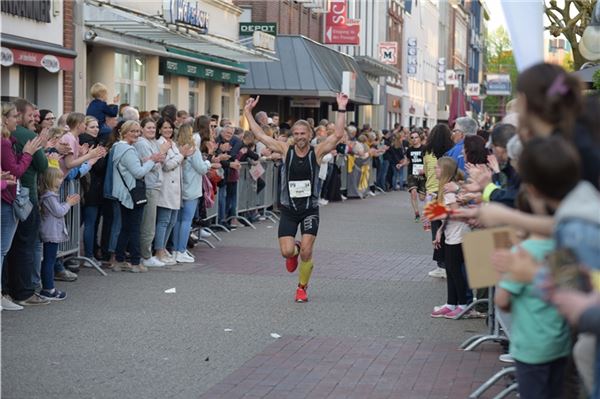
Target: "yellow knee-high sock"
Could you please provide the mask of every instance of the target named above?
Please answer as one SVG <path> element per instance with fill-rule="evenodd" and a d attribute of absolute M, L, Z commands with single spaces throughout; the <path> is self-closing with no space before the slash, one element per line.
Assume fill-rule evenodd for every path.
<path fill-rule="evenodd" d="M 311 259 L 307 261 L 301 261 L 299 267 L 299 285 L 302 287 L 306 287 L 308 284 L 313 268 L 313 260 Z"/>

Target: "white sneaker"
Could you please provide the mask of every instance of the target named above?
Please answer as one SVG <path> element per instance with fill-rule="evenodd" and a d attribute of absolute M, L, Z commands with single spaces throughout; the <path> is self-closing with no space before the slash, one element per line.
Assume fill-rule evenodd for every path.
<path fill-rule="evenodd" d="M 320 198 L 318 202 L 319 204 L 320 205 L 326 205 L 330 202 L 327 200 L 322 198 L 321 199 Z"/>
<path fill-rule="evenodd" d="M 515 361 L 513 357 L 509 354 L 503 354 L 499 356 L 499 361 L 506 363 L 515 363 Z"/>
<path fill-rule="evenodd" d="M 342 201 L 346 201 L 347 199 L 347 197 L 343 195 L 341 195 L 341 197 Z"/>
<path fill-rule="evenodd" d="M 160 257 L 157 257 L 157 259 L 165 265 L 174 265 L 177 263 L 175 259 L 171 256 L 164 256 Z"/>
<path fill-rule="evenodd" d="M 175 259 L 177 263 L 194 263 L 195 261 L 195 259 L 187 254 L 188 253 L 174 251 L 175 257 Z"/>
<path fill-rule="evenodd" d="M 446 278 L 446 271 L 444 268 L 436 267 L 437 268 L 433 270 L 428 273 L 428 276 L 436 278 Z"/>
<path fill-rule="evenodd" d="M 368 192 L 369 195 L 374 197 L 375 196 L 376 196 L 375 192 L 371 191 Z"/>
<path fill-rule="evenodd" d="M 190 233 L 190 238 L 194 241 L 198 241 L 199 239 L 198 235 L 197 235 L 194 233 Z"/>
<path fill-rule="evenodd" d="M 165 263 L 164 263 L 157 258 L 156 256 L 152 256 L 151 258 L 142 260 L 142 264 L 147 267 L 164 267 L 165 265 Z"/>
<path fill-rule="evenodd" d="M 1 301 L 1 309 L 4 311 L 13 311 L 24 310 L 23 306 L 17 304 L 13 302 L 12 301 L 10 297 L 6 296 L 2 296 Z"/>
<path fill-rule="evenodd" d="M 200 229 L 200 237 L 203 238 L 210 238 L 212 236 L 209 232 L 204 229 Z"/>

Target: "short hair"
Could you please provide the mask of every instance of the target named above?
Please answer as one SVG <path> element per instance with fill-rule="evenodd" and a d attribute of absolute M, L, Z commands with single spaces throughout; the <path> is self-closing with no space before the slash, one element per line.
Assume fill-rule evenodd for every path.
<path fill-rule="evenodd" d="M 521 140 L 519 136 L 515 134 L 508 142 L 506 148 L 507 154 L 510 159 L 516 161 L 518 161 L 523 150 L 523 145 Z"/>
<path fill-rule="evenodd" d="M 523 183 L 530 184 L 544 196 L 556 200 L 563 200 L 570 191 L 574 189 L 580 180 L 581 172 L 581 163 L 577 151 L 570 142 L 558 135 L 547 137 L 534 137 L 525 144 L 518 163 L 518 170 Z"/>
<path fill-rule="evenodd" d="M 179 118 L 186 117 L 188 116 L 188 112 L 184 110 L 179 110 L 178 112 L 177 110 L 176 117 Z"/>
<path fill-rule="evenodd" d="M 254 141 L 255 139 L 254 133 L 252 131 L 246 130 L 243 134 L 243 139 L 251 140 Z"/>
<path fill-rule="evenodd" d="M 475 135 L 470 135 L 465 137 L 464 143 L 465 161 L 472 164 L 487 164 L 487 157 L 488 153 L 485 147 L 486 143 L 482 137 Z"/>
<path fill-rule="evenodd" d="M 123 119 L 127 121 L 132 120 L 137 121 L 141 118 L 140 117 L 138 110 L 131 106 L 128 106 L 123 109 L 122 116 L 123 114 Z"/>
<path fill-rule="evenodd" d="M 90 95 L 95 99 L 97 99 L 108 93 L 108 89 L 103 83 L 97 82 L 92 85 L 90 89 Z"/>
<path fill-rule="evenodd" d="M 292 127 L 291 130 L 292 134 L 298 127 L 304 127 L 307 129 L 308 133 L 312 133 L 312 128 L 309 123 L 305 120 L 299 119 L 301 120 L 296 121 Z"/>
<path fill-rule="evenodd" d="M 279 117 L 279 114 L 276 112 L 270 112 L 268 116 L 272 118 L 275 117 Z"/>
<path fill-rule="evenodd" d="M 86 117 L 83 113 L 76 112 L 72 112 L 68 114 L 66 121 L 66 125 L 72 130 L 80 124 L 84 122 Z"/>
<path fill-rule="evenodd" d="M 177 110 L 178 111 L 176 106 L 172 104 L 169 104 L 165 106 L 160 110 L 161 117 L 164 118 L 168 119 L 172 121 L 176 119 L 177 114 Z"/>
<path fill-rule="evenodd" d="M 226 118 L 222 118 L 219 124 L 221 127 L 225 127 L 227 125 L 232 125 L 232 124 L 231 120 Z"/>
<path fill-rule="evenodd" d="M 493 145 L 497 147 L 506 148 L 509 141 L 517 132 L 515 126 L 508 124 L 500 123 L 500 124 L 495 125 L 491 133 L 492 146 Z"/>
<path fill-rule="evenodd" d="M 478 123 L 473 118 L 469 117 L 461 117 L 456 119 L 454 128 L 461 131 L 466 135 L 476 135 L 478 130 Z"/>
<path fill-rule="evenodd" d="M 16 108 L 18 113 L 21 114 L 25 113 L 27 108 L 30 107 L 34 107 L 32 103 L 24 99 L 20 98 L 19 98 L 14 101 L 14 104 Z"/>
<path fill-rule="evenodd" d="M 255 118 L 257 122 L 261 119 L 266 118 L 264 119 L 268 119 L 268 116 L 266 112 L 264 111 L 260 111 L 256 113 Z"/>

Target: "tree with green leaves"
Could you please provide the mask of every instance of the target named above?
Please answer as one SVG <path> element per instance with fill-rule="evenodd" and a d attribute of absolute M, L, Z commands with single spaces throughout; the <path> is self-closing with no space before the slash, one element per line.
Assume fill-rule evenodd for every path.
<path fill-rule="evenodd" d="M 586 61 L 579 51 L 579 42 L 584 30 L 590 22 L 592 13 L 597 0 L 564 0 L 560 1 L 554 0 L 545 0 L 545 14 L 550 22 L 549 25 L 544 27 L 553 37 L 558 37 L 562 34 L 568 40 L 571 45 L 573 53 L 573 64 L 575 70 L 578 70 Z"/>
<path fill-rule="evenodd" d="M 492 32 L 486 31 L 486 41 L 487 45 L 485 55 L 486 71 L 490 74 L 507 74 L 510 76 L 511 84 L 514 93 L 518 72 L 512 49 L 511 42 L 508 33 L 505 28 L 501 26 Z M 500 116 L 504 115 L 504 104 L 508 101 L 505 97 L 495 96 L 487 96 L 484 102 L 484 111 L 493 116 Z"/>

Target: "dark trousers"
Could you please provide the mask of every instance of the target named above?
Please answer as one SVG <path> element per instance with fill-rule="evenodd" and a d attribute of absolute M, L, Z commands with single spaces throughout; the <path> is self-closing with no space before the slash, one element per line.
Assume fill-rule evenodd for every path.
<path fill-rule="evenodd" d="M 106 199 L 103 203 L 101 208 L 102 220 L 101 243 L 100 247 L 104 260 L 109 260 L 110 256 L 109 251 L 109 245 L 111 234 L 111 230 L 113 218 L 113 200 Z"/>
<path fill-rule="evenodd" d="M 466 294 L 467 288 L 465 278 L 462 270 L 464 262 L 464 259 L 461 244 L 451 245 L 445 244 L 445 263 L 447 279 L 447 303 L 450 305 L 465 305 L 467 302 Z"/>
<path fill-rule="evenodd" d="M 119 236 L 116 249 L 115 257 L 118 262 L 125 262 L 125 251 L 129 249 L 131 264 L 134 265 L 139 265 L 141 257 L 140 248 L 140 236 L 141 226 L 144 208 L 143 206 L 136 207 L 132 209 L 127 208 L 122 205 L 120 206 L 121 212 L 122 227 Z"/>
<path fill-rule="evenodd" d="M 60 244 L 48 242 L 43 244 L 43 258 L 41 268 L 41 272 L 42 288 L 45 290 L 50 290 L 54 289 L 54 272 L 59 245 Z"/>
<path fill-rule="evenodd" d="M 8 254 L 6 263 L 8 291 L 10 296 L 17 301 L 24 300 L 34 295 L 35 289 L 33 282 L 33 276 L 35 272 L 35 252 L 32 247 L 33 243 L 39 240 L 40 215 L 38 206 L 34 205 L 32 210 L 29 216 L 26 220 L 19 223 Z"/>
<path fill-rule="evenodd" d="M 434 248 L 433 253 L 433 260 L 437 262 L 438 267 L 444 268 L 445 266 L 444 252 L 445 244 L 445 237 L 442 232 L 441 243 L 440 248 Z M 432 241 L 434 241 L 436 237 L 437 232 L 442 225 L 442 221 L 432 221 L 431 224 Z"/>
<path fill-rule="evenodd" d="M 519 393 L 521 399 L 558 399 L 562 397 L 563 385 L 567 358 L 563 357 L 547 363 L 539 364 L 529 364 L 516 361 L 518 389 Z"/>

